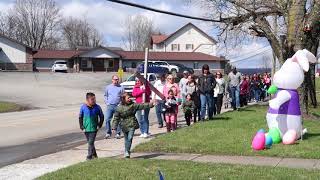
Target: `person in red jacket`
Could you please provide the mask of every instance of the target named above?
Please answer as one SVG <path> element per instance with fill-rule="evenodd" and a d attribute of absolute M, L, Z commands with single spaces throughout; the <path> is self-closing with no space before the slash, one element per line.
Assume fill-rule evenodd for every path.
<path fill-rule="evenodd" d="M 136 79 L 136 83 L 133 89 L 132 96 L 135 97 L 136 100 L 135 100 L 137 104 L 147 103 L 150 102 L 151 91 L 149 86 L 144 84 L 143 82 L 138 79 Z M 136 116 L 137 120 L 139 121 L 141 134 L 140 137 L 147 138 L 149 135 L 149 113 L 150 109 L 149 108 L 147 109 L 137 111 Z M 143 100 L 143 96 L 145 95 L 145 100 Z"/>
<path fill-rule="evenodd" d="M 247 79 L 246 80 L 246 76 L 242 76 L 242 78 L 240 84 L 240 106 L 242 107 L 247 105 L 247 96 L 249 89 L 249 83 Z"/>

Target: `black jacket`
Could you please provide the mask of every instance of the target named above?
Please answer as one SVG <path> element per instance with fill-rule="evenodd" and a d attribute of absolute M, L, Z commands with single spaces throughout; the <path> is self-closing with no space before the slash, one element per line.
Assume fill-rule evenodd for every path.
<path fill-rule="evenodd" d="M 216 86 L 216 81 L 213 75 L 211 74 L 209 74 L 205 76 L 203 74 L 199 76 L 198 81 L 198 87 L 199 93 L 204 94 L 208 93 L 212 93 L 212 95 L 214 91 L 214 87 Z"/>

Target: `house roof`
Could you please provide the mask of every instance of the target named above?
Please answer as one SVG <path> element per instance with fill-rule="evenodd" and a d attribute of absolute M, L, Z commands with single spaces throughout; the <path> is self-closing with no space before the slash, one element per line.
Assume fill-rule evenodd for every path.
<path fill-rule="evenodd" d="M 85 51 L 69 50 L 47 50 L 41 49 L 36 52 L 33 57 L 36 59 L 69 59 Z"/>
<path fill-rule="evenodd" d="M 25 44 L 21 42 L 7 36 L 1 33 L 0 32 L 0 37 L 4 38 L 8 40 L 16 43 L 31 49 L 35 49 L 33 48 L 32 47 Z"/>
<path fill-rule="evenodd" d="M 166 35 L 153 35 L 152 34 L 151 39 L 154 44 L 158 44 L 164 41 L 168 36 Z"/>
<path fill-rule="evenodd" d="M 163 60 L 172 61 L 176 60 L 191 61 L 225 61 L 225 59 L 218 57 L 198 52 L 149 52 L 148 60 Z M 143 51 L 115 51 L 120 54 L 121 54 L 123 60 L 144 60 L 145 56 L 145 52 Z"/>
<path fill-rule="evenodd" d="M 188 23 L 173 33 L 167 36 L 168 35 L 155 35 L 152 36 L 152 41 L 154 44 L 158 44 L 163 42 L 165 41 L 174 35 L 181 31 L 185 28 L 190 25 L 200 32 L 202 34 L 205 36 L 214 43 L 217 43 L 217 41 L 210 36 L 199 28 L 193 24 L 192 23 Z M 153 37 L 154 36 L 155 40 L 154 41 Z"/>

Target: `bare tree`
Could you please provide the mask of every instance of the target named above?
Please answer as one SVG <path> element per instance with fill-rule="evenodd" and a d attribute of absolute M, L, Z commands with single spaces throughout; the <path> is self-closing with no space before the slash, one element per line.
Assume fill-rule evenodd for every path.
<path fill-rule="evenodd" d="M 10 36 L 32 47 L 37 48 L 43 48 L 47 46 L 51 47 L 51 43 L 56 43 L 58 40 L 52 40 L 56 38 L 55 32 L 57 32 L 58 24 L 60 19 L 59 14 L 60 9 L 56 4 L 54 0 L 16 0 L 16 1 L 12 9 L 9 10 L 7 17 L 7 27 L 11 28 L 6 32 L 11 32 Z"/>
<path fill-rule="evenodd" d="M 101 33 L 92 25 L 88 23 L 86 19 L 78 19 L 70 17 L 69 17 L 62 22 L 62 32 L 63 40 L 67 47 L 71 48 L 75 48 L 79 46 L 90 47 L 95 47 L 101 45 L 103 42 Z"/>
<path fill-rule="evenodd" d="M 142 15 L 137 15 L 139 16 L 130 16 L 126 19 L 124 27 L 125 31 L 125 36 L 124 34 L 123 41 L 124 45 L 128 50 L 132 51 L 137 50 L 135 51 L 140 51 L 149 46 L 152 33 L 154 30 L 153 24 L 151 20 L 150 20 L 146 17 Z"/>
<path fill-rule="evenodd" d="M 275 55 L 281 64 L 288 58 L 292 56 L 298 49 L 306 48 L 314 54 L 317 54 L 317 49 L 319 45 L 320 35 L 320 18 L 319 14 L 320 8 L 320 0 L 234 0 L 201 0 L 203 5 L 209 10 L 208 14 L 216 24 L 214 25 L 220 29 L 220 37 L 223 37 L 225 40 L 236 37 L 243 39 L 239 34 L 255 36 L 267 39 L 271 46 Z M 310 95 L 312 104 L 315 108 L 317 104 L 315 90 L 314 65 L 311 65 L 310 71 L 306 73 L 304 87 L 304 93 L 303 97 L 305 109 L 307 113 L 308 99 L 308 92 Z M 199 1 L 194 1 L 195 3 L 199 4 Z M 192 2 L 193 0 L 188 0 Z"/>
<path fill-rule="evenodd" d="M 263 71 L 266 71 L 271 68 L 271 60 L 269 56 L 265 55 L 262 57 L 262 64 L 261 64 L 263 69 L 265 70 Z"/>

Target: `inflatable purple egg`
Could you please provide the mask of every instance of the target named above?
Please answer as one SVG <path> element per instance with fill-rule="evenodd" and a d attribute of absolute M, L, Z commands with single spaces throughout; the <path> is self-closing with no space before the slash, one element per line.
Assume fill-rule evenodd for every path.
<path fill-rule="evenodd" d="M 253 139 L 252 142 L 252 148 L 255 150 L 260 151 L 258 150 L 263 150 L 265 147 L 265 134 L 263 133 L 257 133 Z"/>

